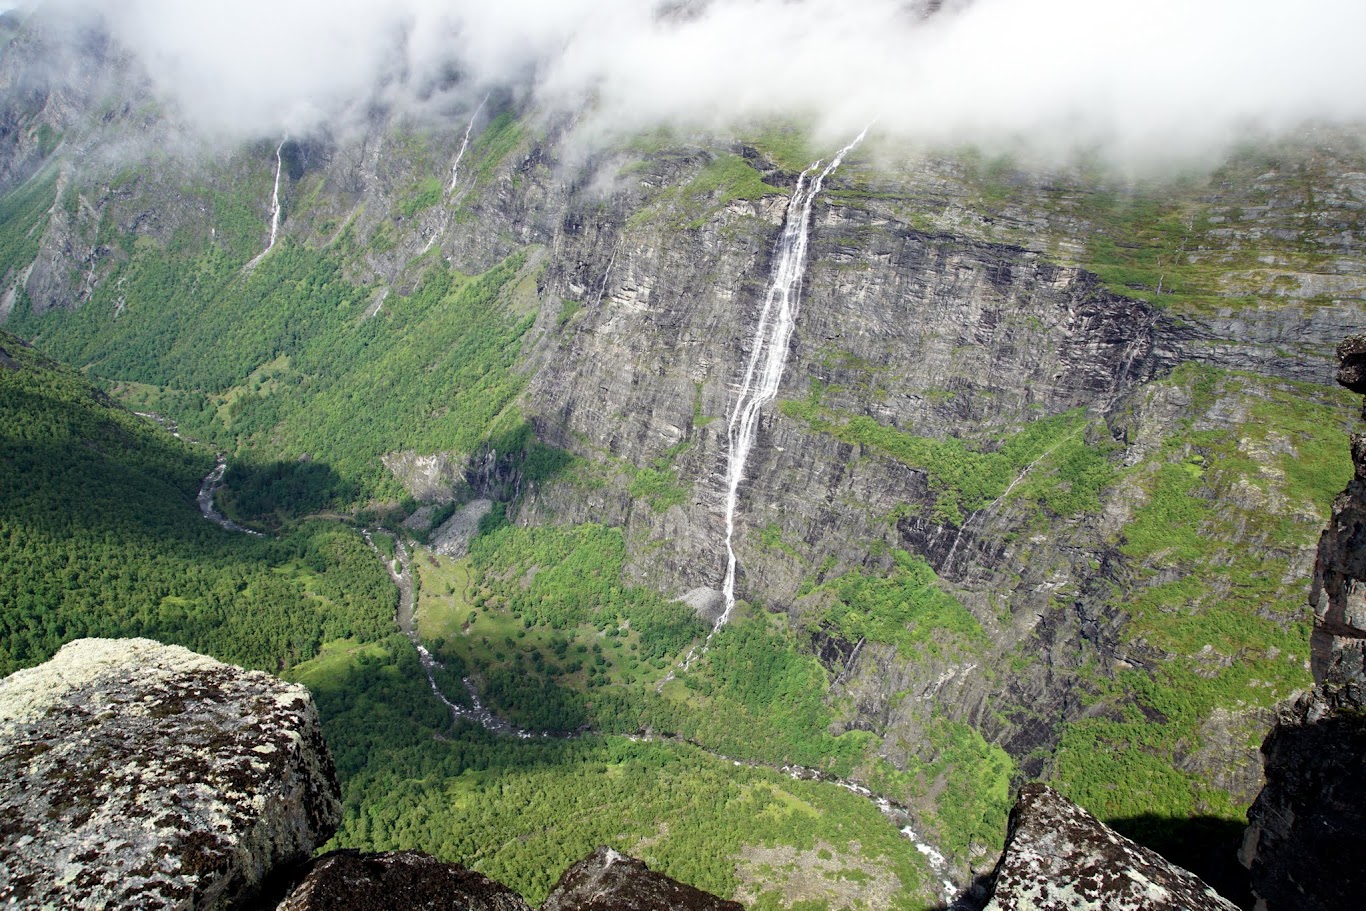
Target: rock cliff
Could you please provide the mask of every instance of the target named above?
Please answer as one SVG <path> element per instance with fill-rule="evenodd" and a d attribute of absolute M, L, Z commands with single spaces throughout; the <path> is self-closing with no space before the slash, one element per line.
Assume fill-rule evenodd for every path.
<path fill-rule="evenodd" d="M 1366 436 L 1355 435 L 1351 446 L 1354 476 L 1336 502 L 1332 519 L 1320 541 L 1310 599 L 1314 612 L 1312 670 L 1317 684 L 1313 690 L 1278 708 L 1275 725 L 1262 746 L 1266 785 L 1249 811 L 1249 825 L 1239 859 L 1249 868 L 1258 911 L 1329 911 L 1359 904 L 1366 887 L 1361 861 L 1366 855 L 1366 599 Z M 1339 383 L 1355 392 L 1366 394 L 1366 336 L 1356 334 L 1339 345 Z"/>
<path fill-rule="evenodd" d="M 312 699 L 303 687 L 284 683 L 264 673 L 244 671 L 180 648 L 143 640 L 84 640 L 69 643 L 50 662 L 0 680 L 0 902 L 22 907 L 68 907 L 114 909 L 224 909 L 252 893 L 273 868 L 306 858 L 334 830 L 341 815 L 337 782 Z"/>

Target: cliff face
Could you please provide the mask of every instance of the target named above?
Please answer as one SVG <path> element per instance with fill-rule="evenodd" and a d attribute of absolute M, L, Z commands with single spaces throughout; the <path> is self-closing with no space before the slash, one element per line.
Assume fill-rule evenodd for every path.
<path fill-rule="evenodd" d="M 1366 606 L 1361 595 L 1366 578 L 1366 437 L 1356 435 L 1352 441 L 1353 478 L 1334 505 L 1334 514 L 1320 541 L 1310 600 L 1314 610 L 1312 668 L 1317 687 L 1278 709 L 1275 724 L 1262 747 L 1267 784 L 1249 811 L 1249 826 L 1239 858 L 1250 871 L 1259 911 L 1294 908 L 1315 911 L 1344 908 L 1359 902 L 1366 884 L 1360 861 L 1366 854 L 1366 653 Z M 1355 392 L 1366 393 L 1366 337 L 1357 334 L 1339 345 L 1339 383 Z"/>
<path fill-rule="evenodd" d="M 1314 612 L 1314 631 L 1311 639 L 1314 677 L 1317 684 L 1366 684 L 1366 436 L 1353 435 L 1351 447 L 1354 475 L 1348 486 L 1335 502 L 1332 520 L 1320 539 L 1310 599 Z M 1366 394 L 1366 336 L 1356 334 L 1339 345 L 1339 383 L 1354 392 Z"/>
<path fill-rule="evenodd" d="M 50 662 L 0 680 L 0 900 L 26 907 L 61 906 L 116 909 L 227 908 L 252 892 L 273 868 L 304 859 L 333 832 L 340 817 L 339 788 L 309 692 L 259 672 L 247 672 L 185 650 L 148 641 L 86 639 L 67 644 Z"/>

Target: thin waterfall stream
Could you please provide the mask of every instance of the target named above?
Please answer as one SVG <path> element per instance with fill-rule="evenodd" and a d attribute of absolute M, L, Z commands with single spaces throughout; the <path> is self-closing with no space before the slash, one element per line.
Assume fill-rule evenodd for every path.
<path fill-rule="evenodd" d="M 264 252 L 268 252 L 276 244 L 280 223 L 281 212 L 280 197 L 280 184 L 283 164 L 282 159 L 283 146 L 288 140 L 284 139 L 277 148 L 277 167 L 275 175 L 272 199 L 271 222 L 269 240 L 268 244 Z"/>
<path fill-rule="evenodd" d="M 722 589 L 726 606 L 712 629 L 717 631 L 727 623 L 734 609 L 737 557 L 734 548 L 735 516 L 747 461 L 754 445 L 763 409 L 774 401 L 781 382 L 798 311 L 808 250 L 811 211 L 825 179 L 841 164 L 847 154 L 866 137 L 867 127 L 826 164 L 819 160 L 803 171 L 788 205 L 784 225 L 776 247 L 772 275 L 757 324 L 753 349 L 728 424 L 728 454 L 725 508 L 727 566 Z"/>
<path fill-rule="evenodd" d="M 472 114 L 466 128 L 461 145 L 458 151 L 451 168 L 451 178 L 447 191 L 448 195 L 453 194 L 457 188 L 459 176 L 459 166 L 468 148 L 475 123 L 478 117 L 490 97 L 486 94 Z"/>

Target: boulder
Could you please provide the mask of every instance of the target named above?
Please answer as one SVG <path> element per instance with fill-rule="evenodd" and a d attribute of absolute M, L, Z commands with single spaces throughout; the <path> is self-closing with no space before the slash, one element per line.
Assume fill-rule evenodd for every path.
<path fill-rule="evenodd" d="M 503 885 L 458 865 L 443 863 L 426 854 L 410 851 L 368 854 L 345 850 L 325 855 L 314 862 L 302 879 L 276 911 L 452 911 L 531 911 L 520 896 Z"/>
<path fill-rule="evenodd" d="M 1123 837 L 1049 787 L 1037 783 L 1024 786 L 1012 814 L 1005 851 L 995 871 L 991 897 L 985 911 L 1236 911 L 1236 906 L 1216 893 L 1195 875 L 1167 861 L 1159 855 Z"/>
<path fill-rule="evenodd" d="M 244 671 L 179 647 L 143 640 L 86 639 L 70 643 L 48 662 L 0 680 L 0 904 L 36 907 L 123 909 L 211 909 L 228 907 L 252 895 L 271 868 L 305 859 L 336 829 L 341 810 L 334 769 L 309 692 L 261 672 Z"/>
<path fill-rule="evenodd" d="M 1347 389 L 1366 395 L 1366 333 L 1351 335 L 1338 345 L 1336 351 L 1338 363 L 1337 381 Z"/>
<path fill-rule="evenodd" d="M 669 911 L 744 911 L 740 904 L 722 899 L 652 871 L 642 862 L 605 847 L 599 848 L 562 875 L 541 907 L 541 911 Z"/>

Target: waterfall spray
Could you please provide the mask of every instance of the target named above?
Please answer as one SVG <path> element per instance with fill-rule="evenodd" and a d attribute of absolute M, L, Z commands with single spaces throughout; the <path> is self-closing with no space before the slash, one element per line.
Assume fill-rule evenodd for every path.
<path fill-rule="evenodd" d="M 727 566 L 723 587 L 725 609 L 713 628 L 717 631 L 729 621 L 734 606 L 737 560 L 734 548 L 735 513 L 746 463 L 754 445 L 762 410 L 774 400 L 781 382 L 799 304 L 809 242 L 809 225 L 812 208 L 826 178 L 841 164 L 847 154 L 866 137 L 867 127 L 851 142 L 839 151 L 828 164 L 818 160 L 802 173 L 788 205 L 784 225 L 776 247 L 771 280 L 761 310 L 753 347 L 728 425 L 728 459 L 725 506 Z"/>

